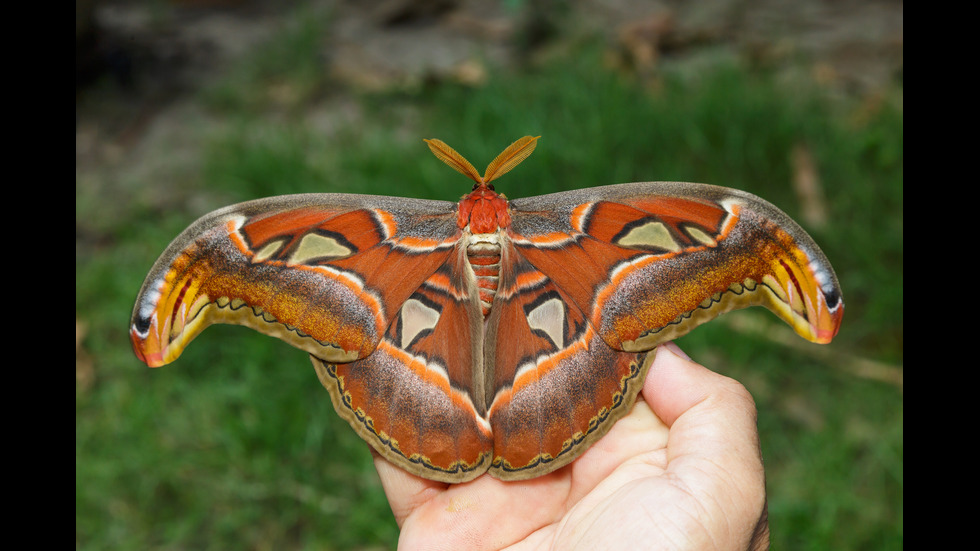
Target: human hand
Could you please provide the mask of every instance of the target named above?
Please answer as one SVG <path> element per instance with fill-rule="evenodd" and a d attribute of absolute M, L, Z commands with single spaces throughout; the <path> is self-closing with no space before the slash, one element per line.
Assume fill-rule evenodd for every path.
<path fill-rule="evenodd" d="M 634 409 L 573 463 L 547 475 L 526 481 L 503 482 L 486 475 L 464 484 L 453 485 L 431 481 L 411 475 L 375 455 L 375 463 L 400 530 L 399 549 L 590 549 L 615 548 L 683 550 L 692 549 L 738 550 L 767 548 L 769 543 L 764 474 L 756 425 L 756 412 L 753 400 L 743 385 L 692 362 L 672 343 L 659 348 Z"/>

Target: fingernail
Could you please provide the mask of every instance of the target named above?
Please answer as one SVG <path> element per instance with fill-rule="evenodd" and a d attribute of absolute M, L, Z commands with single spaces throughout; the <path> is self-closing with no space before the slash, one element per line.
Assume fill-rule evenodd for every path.
<path fill-rule="evenodd" d="M 661 346 L 677 356 L 690 361 L 693 361 L 675 342 L 671 341 Z"/>

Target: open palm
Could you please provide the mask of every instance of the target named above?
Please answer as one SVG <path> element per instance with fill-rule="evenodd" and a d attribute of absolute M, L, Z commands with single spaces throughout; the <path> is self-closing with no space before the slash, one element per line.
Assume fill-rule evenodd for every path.
<path fill-rule="evenodd" d="M 449 549 L 486 550 L 509 549 L 596 549 L 609 548 L 656 549 L 766 549 L 769 541 L 765 496 L 765 483 L 757 432 L 754 402 L 741 384 L 689 361 L 673 343 L 660 348 L 633 410 L 572 464 L 547 475 L 530 480 L 506 483 L 485 475 L 465 484 L 453 485 L 426 480 L 406 473 L 376 455 L 375 463 L 401 532 L 398 549 Z"/>

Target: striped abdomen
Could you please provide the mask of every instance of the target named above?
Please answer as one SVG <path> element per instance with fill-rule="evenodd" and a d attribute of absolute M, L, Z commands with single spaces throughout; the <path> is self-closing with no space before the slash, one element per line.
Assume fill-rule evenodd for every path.
<path fill-rule="evenodd" d="M 472 236 L 472 240 L 467 246 L 466 250 L 467 258 L 475 275 L 484 318 L 488 315 L 498 287 L 500 267 L 501 249 L 497 233 L 491 234 L 478 234 Z"/>

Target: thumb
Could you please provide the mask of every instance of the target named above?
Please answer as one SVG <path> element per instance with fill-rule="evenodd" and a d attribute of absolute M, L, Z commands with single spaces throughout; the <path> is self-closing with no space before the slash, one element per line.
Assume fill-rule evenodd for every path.
<path fill-rule="evenodd" d="M 723 538 L 742 548 L 762 546 L 768 543 L 765 479 L 756 421 L 757 413 L 753 399 L 744 386 L 732 379 L 711 371 L 692 361 L 671 342 L 659 348 L 643 389 L 644 399 L 670 429 L 667 447 L 667 471 L 689 494 L 706 507 L 701 511 L 705 519 L 712 519 L 728 536 Z"/>

